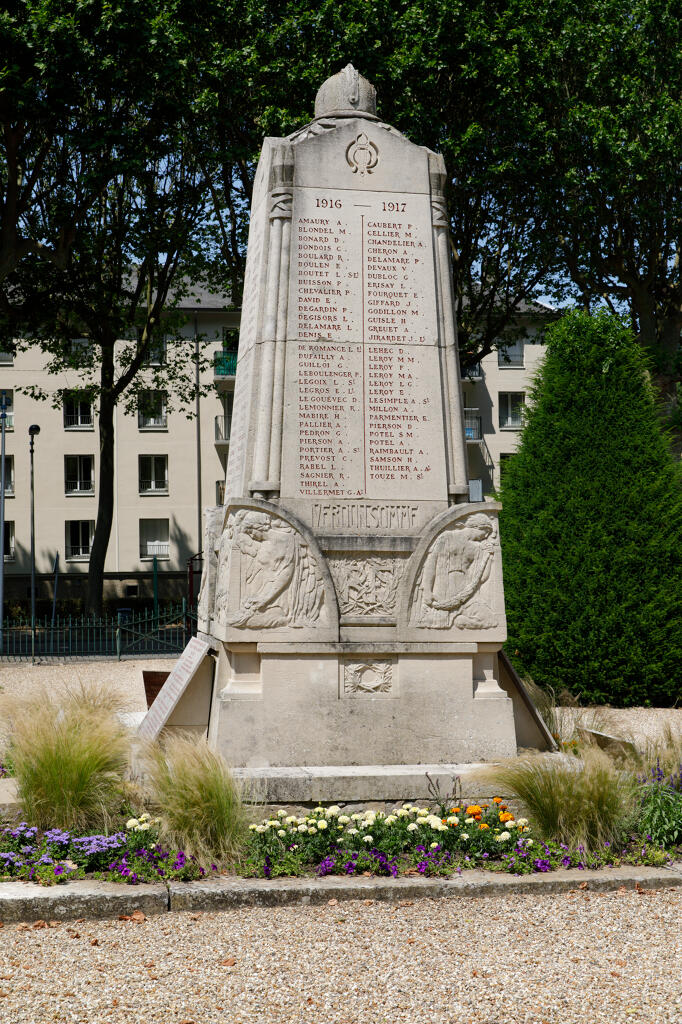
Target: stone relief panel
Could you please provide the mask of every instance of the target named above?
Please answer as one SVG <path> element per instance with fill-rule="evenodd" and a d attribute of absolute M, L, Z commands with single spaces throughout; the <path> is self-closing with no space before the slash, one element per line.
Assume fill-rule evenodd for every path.
<path fill-rule="evenodd" d="M 374 659 L 370 660 L 356 660 L 342 662 L 342 696 L 351 697 L 385 695 L 391 694 L 394 689 L 394 683 L 395 663 L 393 659 Z"/>
<path fill-rule="evenodd" d="M 317 561 L 303 537 L 283 519 L 260 510 L 240 509 L 230 514 L 220 541 L 214 618 L 221 624 L 251 629 L 286 627 L 327 626 L 329 617 L 325 604 L 324 583 Z"/>
<path fill-rule="evenodd" d="M 201 581 L 197 602 L 197 610 L 198 622 L 202 627 L 207 628 L 215 592 L 217 568 L 217 553 L 216 546 L 221 530 L 225 510 L 221 507 L 211 507 L 204 509 L 203 520 L 203 561 Z"/>
<path fill-rule="evenodd" d="M 498 617 L 492 605 L 493 597 L 487 584 L 490 578 L 498 543 L 497 525 L 495 520 L 485 513 L 473 513 L 465 518 L 457 520 L 438 535 L 429 548 L 416 579 L 410 622 L 415 627 L 441 629 L 451 628 L 474 629 L 486 629 L 498 626 Z"/>
<path fill-rule="evenodd" d="M 337 593 L 341 615 L 374 616 L 396 616 L 398 587 L 405 558 L 397 556 L 329 556 L 328 562 Z"/>

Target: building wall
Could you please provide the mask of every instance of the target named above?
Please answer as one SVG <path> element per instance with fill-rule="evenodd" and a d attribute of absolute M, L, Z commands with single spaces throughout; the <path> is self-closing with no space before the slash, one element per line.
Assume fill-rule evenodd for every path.
<path fill-rule="evenodd" d="M 168 585 L 169 596 L 183 592 L 187 559 L 201 549 L 200 517 L 203 506 L 216 504 L 216 482 L 224 479 L 227 443 L 215 444 L 215 419 L 223 413 L 223 395 L 234 387 L 234 376 L 221 376 L 214 387 L 214 365 L 202 373 L 202 382 L 211 385 L 209 394 L 199 400 L 200 417 L 191 420 L 180 410 L 168 411 L 166 427 L 141 430 L 136 413 L 127 413 L 120 404 L 115 413 L 115 467 L 116 477 L 114 518 L 105 567 L 110 589 L 118 596 L 135 596 L 134 590 L 152 573 L 153 560 L 140 549 L 140 519 L 168 520 L 168 552 L 158 549 L 158 572 Z M 66 523 L 71 520 L 92 521 L 96 520 L 99 465 L 99 446 L 96 416 L 92 427 L 65 428 L 63 410 L 20 393 L 23 386 L 39 384 L 50 392 L 83 384 L 76 370 L 53 376 L 44 369 L 45 359 L 38 349 L 16 354 L 11 366 L 0 361 L 0 389 L 13 389 L 14 427 L 6 432 L 6 454 L 14 459 L 14 493 L 6 494 L 5 519 L 14 524 L 14 558 L 5 558 L 5 587 L 7 597 L 26 597 L 30 560 L 30 473 L 28 428 L 32 423 L 41 426 L 35 441 L 35 508 L 36 572 L 43 576 L 51 574 L 56 553 L 60 559 L 60 595 L 75 594 L 73 583 L 87 574 L 88 558 L 68 557 Z M 206 339 L 208 356 L 222 351 L 224 329 L 234 328 L 239 314 L 213 310 L 188 311 L 188 321 L 181 333 L 187 337 L 187 360 L 193 360 L 195 332 Z M 65 485 L 65 455 L 94 455 L 94 493 L 66 494 Z M 168 493 L 142 494 L 139 488 L 139 455 L 167 455 L 168 471 Z M 201 496 L 198 491 L 197 441 L 201 452 Z"/>

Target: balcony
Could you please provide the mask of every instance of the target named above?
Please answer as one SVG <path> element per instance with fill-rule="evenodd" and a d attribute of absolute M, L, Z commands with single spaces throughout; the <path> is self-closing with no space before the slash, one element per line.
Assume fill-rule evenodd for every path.
<path fill-rule="evenodd" d="M 237 363 L 237 351 L 221 350 L 213 353 L 214 379 L 214 383 L 218 391 L 221 392 L 232 390 L 236 373 Z"/>
<path fill-rule="evenodd" d="M 14 353 L 6 351 L 0 351 L 0 365 L 11 366 L 14 364 Z"/>
<path fill-rule="evenodd" d="M 72 413 L 64 412 L 64 425 L 65 429 L 75 430 L 79 429 L 84 430 L 90 430 L 95 429 L 91 412 Z"/>
<path fill-rule="evenodd" d="M 91 544 L 74 544 L 66 543 L 66 560 L 75 561 L 85 561 L 89 560 L 91 549 Z"/>
<path fill-rule="evenodd" d="M 15 493 L 14 480 L 13 478 L 6 477 L 4 484 L 4 490 L 5 496 L 14 496 Z"/>
<path fill-rule="evenodd" d="M 481 441 L 483 436 L 482 429 L 482 418 L 478 413 L 478 409 L 470 409 L 464 408 L 464 424 L 465 440 L 468 442 L 474 442 Z"/>
<path fill-rule="evenodd" d="M 222 414 L 215 417 L 214 438 L 215 447 L 219 451 L 225 451 L 229 448 L 231 419 Z"/>
<path fill-rule="evenodd" d="M 5 549 L 4 556 L 4 562 L 11 562 L 15 560 L 15 550 L 14 543 L 11 543 L 8 548 Z"/>
<path fill-rule="evenodd" d="M 139 481 L 139 494 L 168 494 L 168 480 L 158 479 L 147 479 L 141 478 Z"/>
<path fill-rule="evenodd" d="M 65 484 L 65 494 L 70 495 L 76 494 L 93 495 L 94 493 L 94 484 L 92 479 L 66 479 Z"/>
<path fill-rule="evenodd" d="M 6 431 L 10 431 L 14 430 L 14 414 L 13 410 L 7 410 L 5 414 L 5 427 Z"/>
<path fill-rule="evenodd" d="M 142 541 L 140 544 L 140 559 L 159 558 L 169 558 L 169 541 Z"/>
<path fill-rule="evenodd" d="M 478 380 L 483 378 L 481 362 L 477 362 L 463 369 L 461 374 L 463 380 Z"/>

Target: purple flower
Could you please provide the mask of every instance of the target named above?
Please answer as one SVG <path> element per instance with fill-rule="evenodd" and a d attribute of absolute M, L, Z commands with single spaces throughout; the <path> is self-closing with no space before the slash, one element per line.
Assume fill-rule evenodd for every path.
<path fill-rule="evenodd" d="M 540 872 L 546 872 L 551 870 L 551 865 L 549 859 L 539 858 L 534 859 L 534 867 L 535 871 Z"/>
<path fill-rule="evenodd" d="M 54 867 L 54 875 L 57 876 L 61 876 L 65 871 L 65 866 L 60 864 L 59 864 Z"/>

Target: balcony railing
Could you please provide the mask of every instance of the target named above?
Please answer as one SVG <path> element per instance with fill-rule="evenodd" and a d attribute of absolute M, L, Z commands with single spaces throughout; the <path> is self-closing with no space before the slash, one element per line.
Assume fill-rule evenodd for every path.
<path fill-rule="evenodd" d="M 13 365 L 14 361 L 14 352 L 0 351 L 0 365 Z"/>
<path fill-rule="evenodd" d="M 230 433 L 231 419 L 223 415 L 219 415 L 215 417 L 215 440 L 225 441 L 229 441 L 230 437 Z"/>
<path fill-rule="evenodd" d="M 5 414 L 5 430 L 14 430 L 14 412 L 8 409 Z"/>
<path fill-rule="evenodd" d="M 13 496 L 15 492 L 14 485 L 14 480 L 6 477 L 4 485 L 4 492 L 6 496 Z"/>
<path fill-rule="evenodd" d="M 150 415 L 138 414 L 138 429 L 162 429 L 167 428 L 167 415 L 165 412 L 155 415 Z"/>
<path fill-rule="evenodd" d="M 465 437 L 466 441 L 477 441 L 481 440 L 483 436 L 482 431 L 482 417 L 476 414 L 476 410 L 464 409 L 464 423 Z"/>
<path fill-rule="evenodd" d="M 230 377 L 235 376 L 237 364 L 237 352 L 220 351 L 214 353 L 213 361 L 214 363 L 214 376 L 219 377 Z"/>
<path fill-rule="evenodd" d="M 10 562 L 15 560 L 15 548 L 13 542 L 5 549 L 4 556 L 4 562 Z"/>
<path fill-rule="evenodd" d="M 70 544 L 66 543 L 66 560 L 73 560 L 78 559 L 85 560 L 89 559 L 91 550 L 91 544 Z"/>
<path fill-rule="evenodd" d="M 523 350 L 519 351 L 518 350 L 506 352 L 501 348 L 498 352 L 498 366 L 501 368 L 524 368 L 524 355 Z"/>
<path fill-rule="evenodd" d="M 67 479 L 65 482 L 65 490 L 66 494 L 83 493 L 90 494 L 94 494 L 94 483 L 92 479 Z"/>
<path fill-rule="evenodd" d="M 91 412 L 85 413 L 74 413 L 64 412 L 64 425 L 65 429 L 82 428 L 87 428 L 89 429 L 93 427 L 93 420 Z"/>
<path fill-rule="evenodd" d="M 477 362 L 477 363 L 470 365 L 462 370 L 462 375 L 464 379 L 474 380 L 475 379 L 480 379 L 482 376 L 481 362 Z"/>
<path fill-rule="evenodd" d="M 168 493 L 168 479 L 139 479 L 139 493 Z"/>
<path fill-rule="evenodd" d="M 160 557 L 165 558 L 169 557 L 169 541 L 162 542 L 160 541 L 142 541 L 140 544 L 140 557 L 145 558 Z"/>

